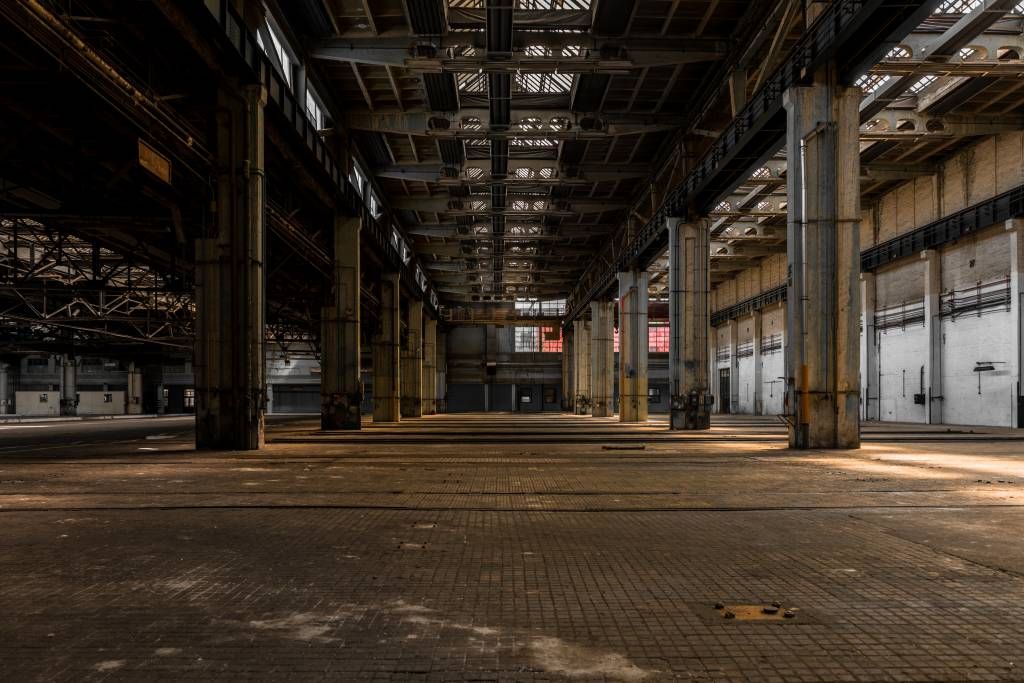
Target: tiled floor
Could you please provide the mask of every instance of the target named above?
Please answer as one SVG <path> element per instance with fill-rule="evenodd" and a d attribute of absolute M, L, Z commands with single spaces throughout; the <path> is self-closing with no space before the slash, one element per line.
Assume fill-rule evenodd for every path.
<path fill-rule="evenodd" d="M 627 428 L 612 421 L 564 416 L 439 416 L 394 426 L 369 426 L 359 435 L 313 433 L 310 422 L 273 423 L 268 448 L 259 453 L 195 453 L 188 444 L 187 423 L 96 427 L 76 440 L 72 426 L 53 432 L 0 432 L 0 679 L 9 680 L 293 679 L 298 680 L 644 680 L 890 681 L 1024 680 L 1024 475 L 1024 442 L 999 434 L 942 434 L 901 426 L 869 427 L 862 451 L 796 453 L 785 450 L 777 423 L 748 417 L 721 421 L 711 435 L 672 436 L 659 424 Z M 771 604 L 793 609 L 796 617 L 775 622 L 728 619 L 714 605 Z"/>

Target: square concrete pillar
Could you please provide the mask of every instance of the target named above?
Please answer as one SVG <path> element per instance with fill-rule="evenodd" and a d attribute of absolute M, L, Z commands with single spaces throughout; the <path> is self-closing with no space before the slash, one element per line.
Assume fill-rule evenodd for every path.
<path fill-rule="evenodd" d="M 574 360 L 574 412 L 579 415 L 590 414 L 592 402 L 590 362 L 591 362 L 591 321 L 579 319 L 574 322 L 573 340 Z"/>
<path fill-rule="evenodd" d="M 401 416 L 400 403 L 400 355 L 401 347 L 399 338 L 400 330 L 400 282 L 398 273 L 382 273 L 380 280 L 380 321 L 373 340 L 373 422 L 398 422 Z"/>
<path fill-rule="evenodd" d="M 128 366 L 127 377 L 126 408 L 126 414 L 133 415 L 143 413 L 143 373 L 141 369 L 136 367 L 136 363 L 132 362 Z"/>
<path fill-rule="evenodd" d="M 61 359 L 61 374 L 59 414 L 62 416 L 76 416 L 78 403 L 77 396 L 77 379 L 78 359 L 70 355 L 64 355 Z"/>
<path fill-rule="evenodd" d="M 423 336 L 422 397 L 422 415 L 434 415 L 437 411 L 437 347 L 436 343 L 437 331 L 437 321 L 428 316 L 424 317 Z"/>
<path fill-rule="evenodd" d="M 761 348 L 763 332 L 762 327 L 762 312 L 754 310 L 751 314 L 752 342 L 753 386 L 753 415 L 764 415 L 764 402 L 763 398 L 764 386 Z"/>
<path fill-rule="evenodd" d="M 862 273 L 860 277 L 862 310 L 861 339 L 860 347 L 861 355 L 861 420 L 880 420 L 879 391 L 879 352 L 875 321 L 876 305 L 876 281 L 874 273 Z"/>
<path fill-rule="evenodd" d="M 569 326 L 563 328 L 563 338 L 561 359 L 562 363 L 562 387 L 561 408 L 563 412 L 574 412 L 575 407 L 574 352 L 574 342 L 573 327 Z"/>
<path fill-rule="evenodd" d="M 217 128 L 216 205 L 213 236 L 197 240 L 195 277 L 196 335 L 193 365 L 196 388 L 196 448 L 247 450 L 258 449 L 263 445 L 265 396 L 265 204 L 264 143 L 264 109 L 267 93 L 259 86 L 249 86 L 230 92 L 223 90 L 218 94 Z"/>
<path fill-rule="evenodd" d="M 646 422 L 648 414 L 648 275 L 645 271 L 628 271 L 618 273 L 619 294 L 620 352 L 619 360 L 620 422 Z"/>
<path fill-rule="evenodd" d="M 439 330 L 437 334 L 437 347 L 436 345 L 437 359 L 436 407 L 437 413 L 443 413 L 447 412 L 446 400 L 447 390 L 447 341 L 448 337 L 447 333 Z"/>
<path fill-rule="evenodd" d="M 942 343 L 941 320 L 941 301 L 942 285 L 941 254 L 936 250 L 926 250 L 921 253 L 921 257 L 925 264 L 925 326 L 928 349 L 925 358 L 925 380 L 928 384 L 926 400 L 927 424 L 941 424 L 943 420 Z"/>
<path fill-rule="evenodd" d="M 1010 256 L 1011 260 L 1010 275 L 1010 286 L 1012 330 L 1016 338 L 1016 352 L 1012 359 L 1013 394 L 1015 398 L 1013 427 L 1024 428 L 1024 220 L 1012 219 L 1006 222 L 1006 228 L 1010 233 Z"/>
<path fill-rule="evenodd" d="M 710 382 L 710 263 L 709 226 L 706 219 L 691 221 L 669 218 L 669 291 L 670 340 L 669 359 L 671 402 L 670 430 L 702 430 L 710 428 L 710 413 L 713 403 Z"/>
<path fill-rule="evenodd" d="M 860 270 L 859 105 L 863 95 L 859 87 L 840 87 L 834 65 L 828 65 L 815 74 L 813 85 L 790 88 L 783 97 L 787 113 L 787 156 L 788 258 L 789 270 L 786 342 L 787 378 L 787 400 L 790 416 L 790 446 L 796 448 L 859 448 L 860 376 L 859 324 L 860 318 L 859 274 Z"/>
<path fill-rule="evenodd" d="M 11 413 L 11 403 L 9 387 L 9 364 L 0 361 L 0 415 L 5 415 Z"/>
<path fill-rule="evenodd" d="M 360 240 L 361 220 L 356 217 L 337 216 L 334 226 L 333 292 L 331 305 L 322 308 L 321 359 L 321 428 L 325 430 L 358 430 L 361 426 L 362 383 L 361 378 L 361 338 L 360 307 L 361 289 L 360 266 Z"/>
<path fill-rule="evenodd" d="M 423 302 L 419 300 L 410 300 L 408 307 L 408 319 L 401 359 L 402 368 L 400 385 L 401 389 L 401 417 L 422 417 L 423 376 Z"/>
<path fill-rule="evenodd" d="M 729 396 L 723 396 L 722 400 L 728 402 L 729 410 L 730 415 L 738 412 L 739 406 L 739 394 L 740 390 L 739 371 L 739 355 L 738 351 L 739 341 L 739 322 L 735 319 L 730 319 L 727 324 L 730 351 L 729 360 Z"/>
<path fill-rule="evenodd" d="M 596 417 L 611 417 L 614 413 L 614 320 L 615 302 L 591 302 L 591 373 L 592 415 Z"/>

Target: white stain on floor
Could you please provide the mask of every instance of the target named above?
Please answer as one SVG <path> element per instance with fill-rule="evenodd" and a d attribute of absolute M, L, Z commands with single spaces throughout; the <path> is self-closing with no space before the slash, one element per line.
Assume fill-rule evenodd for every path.
<path fill-rule="evenodd" d="M 530 651 L 536 663 L 546 671 L 576 678 L 591 678 L 602 677 L 628 682 L 645 680 L 652 673 L 638 667 L 622 655 L 571 644 L 554 637 L 536 637 L 529 644 Z"/>
<path fill-rule="evenodd" d="M 105 672 L 114 671 L 122 668 L 127 664 L 126 660 L 107 660 L 96 663 L 93 667 L 97 672 Z"/>

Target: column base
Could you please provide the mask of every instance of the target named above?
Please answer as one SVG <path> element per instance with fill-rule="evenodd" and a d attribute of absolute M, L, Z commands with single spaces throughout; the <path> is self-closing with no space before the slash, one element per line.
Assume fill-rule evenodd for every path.
<path fill-rule="evenodd" d="M 700 413 L 684 410 L 673 410 L 671 414 L 670 425 L 670 430 L 687 431 L 709 430 L 711 426 L 710 414 L 706 413 Z"/>
<path fill-rule="evenodd" d="M 400 412 L 402 418 L 413 418 L 422 416 L 422 403 L 420 399 L 412 399 L 402 398 Z"/>
<path fill-rule="evenodd" d="M 321 412 L 321 430 L 361 430 L 361 397 L 357 395 L 348 395 L 337 393 L 322 397 Z"/>

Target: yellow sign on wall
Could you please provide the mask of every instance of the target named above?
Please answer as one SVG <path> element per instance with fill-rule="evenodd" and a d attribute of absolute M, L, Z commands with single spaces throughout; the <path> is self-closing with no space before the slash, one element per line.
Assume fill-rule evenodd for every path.
<path fill-rule="evenodd" d="M 161 154 L 153 148 L 140 139 L 138 145 L 138 154 L 140 165 L 147 170 L 168 184 L 171 184 L 171 163 L 170 159 Z"/>

